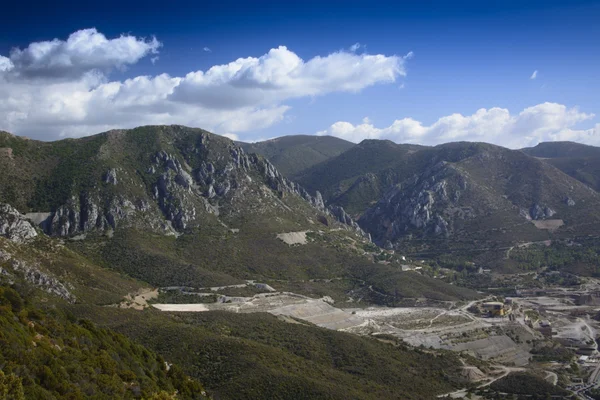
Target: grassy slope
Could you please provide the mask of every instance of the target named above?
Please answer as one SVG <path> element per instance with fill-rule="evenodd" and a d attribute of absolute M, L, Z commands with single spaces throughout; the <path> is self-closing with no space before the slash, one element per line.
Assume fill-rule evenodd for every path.
<path fill-rule="evenodd" d="M 294 136 L 286 136 L 261 142 L 253 143 L 240 143 L 241 147 L 248 153 L 257 153 L 269 159 L 283 175 L 292 179 L 308 168 L 325 161 L 340 154 L 354 146 L 354 144 L 341 139 L 329 136 L 292 135 Z"/>
<path fill-rule="evenodd" d="M 247 315 L 243 314 L 215 313 L 173 316 L 153 310 L 138 311 L 96 306 L 118 297 L 125 290 L 138 288 L 143 285 L 97 266 L 94 262 L 67 248 L 57 245 L 55 239 L 41 238 L 34 242 L 35 251 L 28 251 L 28 245 L 16 245 L 0 238 L 3 250 L 30 263 L 40 259 L 39 268 L 54 274 L 64 282 L 75 282 L 73 293 L 78 296 L 77 304 L 67 305 L 47 294 L 34 290 L 28 292 L 28 297 L 59 310 L 66 306 L 73 324 L 82 325 L 94 335 L 100 331 L 104 341 L 101 347 L 110 354 L 114 335 L 110 331 L 98 330 L 89 324 L 76 322 L 78 318 L 85 318 L 112 330 L 116 330 L 159 354 L 167 360 L 182 366 L 185 372 L 202 382 L 218 398 L 319 398 L 340 399 L 344 398 L 371 399 L 379 398 L 428 399 L 434 394 L 450 391 L 455 387 L 445 376 L 452 375 L 458 363 L 454 355 L 434 356 L 402 347 L 397 348 L 372 340 L 304 325 L 284 323 L 267 314 Z M 55 331 L 55 339 L 62 347 L 65 337 L 71 337 L 71 329 L 81 329 L 63 322 L 66 331 Z M 90 379 L 102 379 L 105 390 L 116 390 L 119 372 L 109 380 L 99 376 Z M 154 243 L 144 240 L 154 251 L 162 251 L 159 245 L 166 246 L 161 241 Z M 388 273 L 381 273 L 381 279 L 386 282 L 390 281 Z M 6 350 L 2 352 L 7 358 L 17 359 Z M 90 277 L 89 288 L 83 280 L 87 273 Z M 96 352 L 92 348 L 91 355 L 96 358 Z M 164 389 L 170 391 L 168 384 Z"/>
<path fill-rule="evenodd" d="M 566 398 L 572 393 L 559 387 L 553 385 L 542 378 L 525 372 L 515 372 L 491 384 L 490 388 L 499 392 L 506 393 L 512 393 L 537 396 L 549 395 L 562 395 Z"/>

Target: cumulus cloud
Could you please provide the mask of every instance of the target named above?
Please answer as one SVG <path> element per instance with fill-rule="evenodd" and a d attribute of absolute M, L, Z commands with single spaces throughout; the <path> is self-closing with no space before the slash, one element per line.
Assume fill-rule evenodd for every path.
<path fill-rule="evenodd" d="M 208 52 L 212 52 L 212 50 L 208 47 L 203 47 L 203 51 Z"/>
<path fill-rule="evenodd" d="M 13 49 L 8 57 L 0 55 L 0 129 L 36 138 L 47 139 L 69 136 L 83 136 L 114 128 L 125 128 L 148 124 L 181 124 L 201 127 L 218 132 L 231 134 L 268 127 L 282 120 L 290 107 L 283 103 L 287 100 L 307 96 L 312 97 L 334 92 L 357 92 L 371 85 L 392 82 L 405 74 L 404 57 L 348 53 L 343 51 L 305 61 L 284 46 L 274 49 L 260 57 L 240 58 L 228 64 L 216 65 L 205 71 L 193 71 L 182 77 L 161 74 L 154 76 L 139 76 L 120 81 L 110 81 L 110 71 L 135 63 L 148 55 L 154 61 L 161 43 L 155 38 L 148 40 L 125 35 L 110 40 L 93 28 L 72 33 L 67 39 L 32 43 L 24 49 Z"/>
<path fill-rule="evenodd" d="M 156 54 L 161 44 L 155 37 L 149 40 L 128 35 L 124 35 L 110 40 L 94 28 L 77 31 L 71 34 L 66 41 L 55 39 L 48 41 L 31 43 L 26 49 L 13 48 L 8 58 L 12 64 L 12 68 L 8 69 L 14 77 L 27 78 L 37 77 L 48 78 L 76 78 L 91 70 L 109 71 L 114 68 L 120 68 L 137 62 L 148 54 Z"/>
<path fill-rule="evenodd" d="M 398 77 L 406 75 L 403 57 L 336 52 L 324 57 L 314 57 L 306 62 L 283 45 L 260 57 L 240 58 L 228 64 L 214 66 L 206 71 L 198 71 L 187 74 L 171 96 L 171 100 L 186 103 L 196 103 L 208 108 L 231 109 L 253 105 L 273 104 L 289 99 L 301 97 L 322 95 L 333 92 L 357 92 L 373 84 L 394 82 Z"/>
<path fill-rule="evenodd" d="M 415 143 L 433 145 L 453 141 L 480 141 L 492 143 L 512 148 L 520 148 L 533 145 L 543 141 L 568 140 L 591 144 L 600 145 L 600 123 L 589 129 L 574 129 L 578 123 L 594 118 L 594 114 L 581 112 L 576 106 L 571 108 L 555 103 L 543 103 L 525 109 L 513 116 L 507 109 L 501 108 L 480 109 L 470 116 L 455 114 L 443 117 L 429 126 L 410 118 L 395 120 L 389 127 L 377 128 L 368 119 L 364 119 L 362 124 L 356 125 L 342 121 L 336 122 L 326 130 L 318 132 L 317 135 L 331 135 L 354 142 L 359 142 L 365 139 L 386 139 L 401 143 Z"/>
<path fill-rule="evenodd" d="M 534 70 L 531 76 L 530 77 L 531 80 L 535 80 L 536 79 L 538 74 L 538 70 Z"/>
<path fill-rule="evenodd" d="M 8 57 L 0 56 L 0 72 L 6 72 L 14 68 L 14 64 L 12 62 Z"/>

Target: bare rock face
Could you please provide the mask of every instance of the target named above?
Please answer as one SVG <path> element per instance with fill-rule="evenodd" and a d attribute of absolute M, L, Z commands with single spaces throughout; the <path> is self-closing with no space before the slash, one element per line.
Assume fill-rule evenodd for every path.
<path fill-rule="evenodd" d="M 366 238 L 370 241 L 371 239 L 369 234 L 362 230 L 362 229 L 354 219 L 348 214 L 346 212 L 343 207 L 335 205 L 328 206 L 328 211 L 340 222 L 344 224 L 353 229 L 362 236 Z"/>
<path fill-rule="evenodd" d="M 166 234 L 175 234 L 200 225 L 209 213 L 217 216 L 251 211 L 255 212 L 270 213 L 266 203 L 287 207 L 281 199 L 290 194 L 299 196 L 320 212 L 330 214 L 319 191 L 313 197 L 303 187 L 283 177 L 268 160 L 253 154 L 249 155 L 232 142 L 226 142 L 203 132 L 198 135 L 178 137 L 175 132 L 163 149 L 150 153 L 137 155 L 144 160 L 134 170 L 126 165 L 105 170 L 98 182 L 90 184 L 83 190 L 69 198 L 53 210 L 40 226 L 49 234 L 55 236 L 73 236 L 91 232 L 113 231 L 118 227 L 138 227 Z M 353 229 L 361 229 L 349 216 L 340 220 Z"/>
<path fill-rule="evenodd" d="M 48 293 L 58 296 L 72 303 L 76 302 L 76 299 L 70 292 L 64 284 L 54 277 L 41 271 L 38 267 L 18 260 L 12 260 L 12 267 L 15 271 L 24 275 L 25 280 Z"/>
<path fill-rule="evenodd" d="M 104 182 L 107 183 L 114 185 L 116 185 L 118 182 L 116 169 L 113 168 L 108 171 L 107 172 L 104 177 Z"/>
<path fill-rule="evenodd" d="M 7 204 L 0 204 L 0 235 L 6 237 L 12 241 L 18 243 L 23 243 L 37 236 L 37 233 L 34 227 L 30 222 L 26 220 L 24 215 L 20 214 L 16 209 Z"/>
<path fill-rule="evenodd" d="M 15 275 L 20 275 L 28 282 L 46 292 L 62 298 L 72 303 L 76 302 L 76 299 L 64 284 L 51 275 L 40 270 L 39 265 L 32 264 L 21 260 L 16 259 L 10 254 L 0 249 L 0 261 L 9 265 L 12 271 L 0 268 L 0 275 L 8 278 L 9 282 L 14 282 Z"/>
<path fill-rule="evenodd" d="M 572 207 L 576 205 L 576 202 L 570 197 L 566 197 L 565 200 L 565 204 L 566 204 L 570 207 Z"/>
<path fill-rule="evenodd" d="M 136 212 L 144 210 L 148 203 L 143 200 L 137 201 L 140 206 L 135 206 L 133 202 L 122 196 L 113 196 L 108 199 L 103 201 L 96 195 L 85 192 L 78 197 L 71 197 L 66 203 L 56 209 L 45 222 L 40 224 L 46 233 L 56 236 L 69 236 L 97 230 L 102 231 L 109 229 L 115 229 L 119 223 L 124 222 L 131 218 Z"/>
<path fill-rule="evenodd" d="M 532 220 L 542 220 L 553 216 L 557 213 L 554 210 L 546 206 L 543 206 L 536 203 L 537 204 L 533 204 L 530 210 L 530 216 Z"/>
<path fill-rule="evenodd" d="M 389 241 L 393 243 L 405 236 L 411 236 L 415 232 L 424 236 L 436 236 L 447 237 L 453 235 L 453 221 L 475 218 L 477 211 L 472 208 L 461 206 L 459 202 L 464 193 L 468 189 L 467 177 L 442 160 L 432 165 L 420 174 L 406 180 L 390 188 L 375 206 L 365 211 L 358 222 L 362 228 L 373 234 L 376 239 L 382 243 Z"/>

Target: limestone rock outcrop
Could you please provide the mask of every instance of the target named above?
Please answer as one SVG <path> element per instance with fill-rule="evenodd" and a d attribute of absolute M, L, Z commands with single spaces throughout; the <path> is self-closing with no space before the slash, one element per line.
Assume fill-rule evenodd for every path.
<path fill-rule="evenodd" d="M 23 243 L 36 237 L 37 233 L 35 228 L 24 216 L 11 206 L 7 204 L 0 204 L 0 236 L 6 237 L 10 240 L 17 243 Z"/>

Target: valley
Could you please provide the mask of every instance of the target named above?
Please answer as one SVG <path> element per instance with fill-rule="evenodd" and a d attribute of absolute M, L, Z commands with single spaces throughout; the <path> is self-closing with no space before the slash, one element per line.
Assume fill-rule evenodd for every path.
<path fill-rule="evenodd" d="M 597 342 L 600 323 L 597 318 L 600 311 L 600 279 L 586 278 L 576 287 L 550 285 L 546 287 L 519 290 L 510 297 L 491 296 L 467 302 L 440 302 L 426 306 L 400 307 L 375 307 L 367 304 L 357 308 L 338 307 L 330 297 L 314 298 L 288 292 L 279 292 L 268 284 L 266 292 L 247 297 L 232 297 L 220 294 L 225 287 L 209 289 L 217 293 L 215 303 L 154 303 L 150 305 L 164 312 L 177 313 L 190 313 L 220 311 L 239 314 L 268 312 L 287 323 L 312 325 L 374 338 L 382 341 L 397 340 L 418 348 L 447 350 L 471 356 L 485 364 L 484 372 L 475 365 L 465 365 L 463 369 L 471 388 L 452 392 L 451 398 L 461 398 L 470 393 L 479 393 L 484 399 L 495 393 L 488 386 L 512 372 L 524 372 L 537 374 L 552 385 L 561 384 L 581 398 L 585 398 L 586 390 L 600 387 L 600 355 Z M 499 304 L 503 315 L 493 315 L 485 307 L 490 304 Z M 584 391 L 579 382 L 590 382 Z M 249 281 L 247 285 L 264 286 Z"/>
<path fill-rule="evenodd" d="M 600 306 L 600 247 L 598 240 L 600 195 L 587 185 L 543 160 L 518 151 L 480 143 L 454 143 L 430 147 L 371 140 L 355 145 L 332 138 L 295 137 L 247 146 L 203 130 L 177 126 L 149 126 L 126 130 L 115 130 L 79 140 L 37 142 L 1 132 L 0 147 L 11 149 L 9 158 L 0 158 L 0 283 L 19 295 L 34 313 L 55 313 L 56 321 L 120 334 L 165 361 L 178 375 L 165 375 L 159 386 L 146 379 L 168 373 L 148 362 L 151 371 L 119 363 L 114 384 L 130 378 L 134 384 L 120 393 L 135 399 L 138 387 L 150 394 L 202 387 L 198 395 L 222 399 L 287 398 L 370 399 L 430 399 L 442 396 L 493 399 L 506 394 L 528 399 L 533 389 L 550 396 L 584 398 L 599 387 L 598 339 Z M 36 375 L 21 381 L 24 393 L 60 393 L 61 385 L 48 385 Z M 63 386 L 76 385 L 76 374 L 61 375 Z M 20 313 L 22 326 L 37 322 L 27 313 Z M 274 161 L 244 150 L 268 152 Z M 114 345 L 109 357 L 117 358 L 120 347 Z M 10 312 L 21 312 L 17 301 Z"/>

